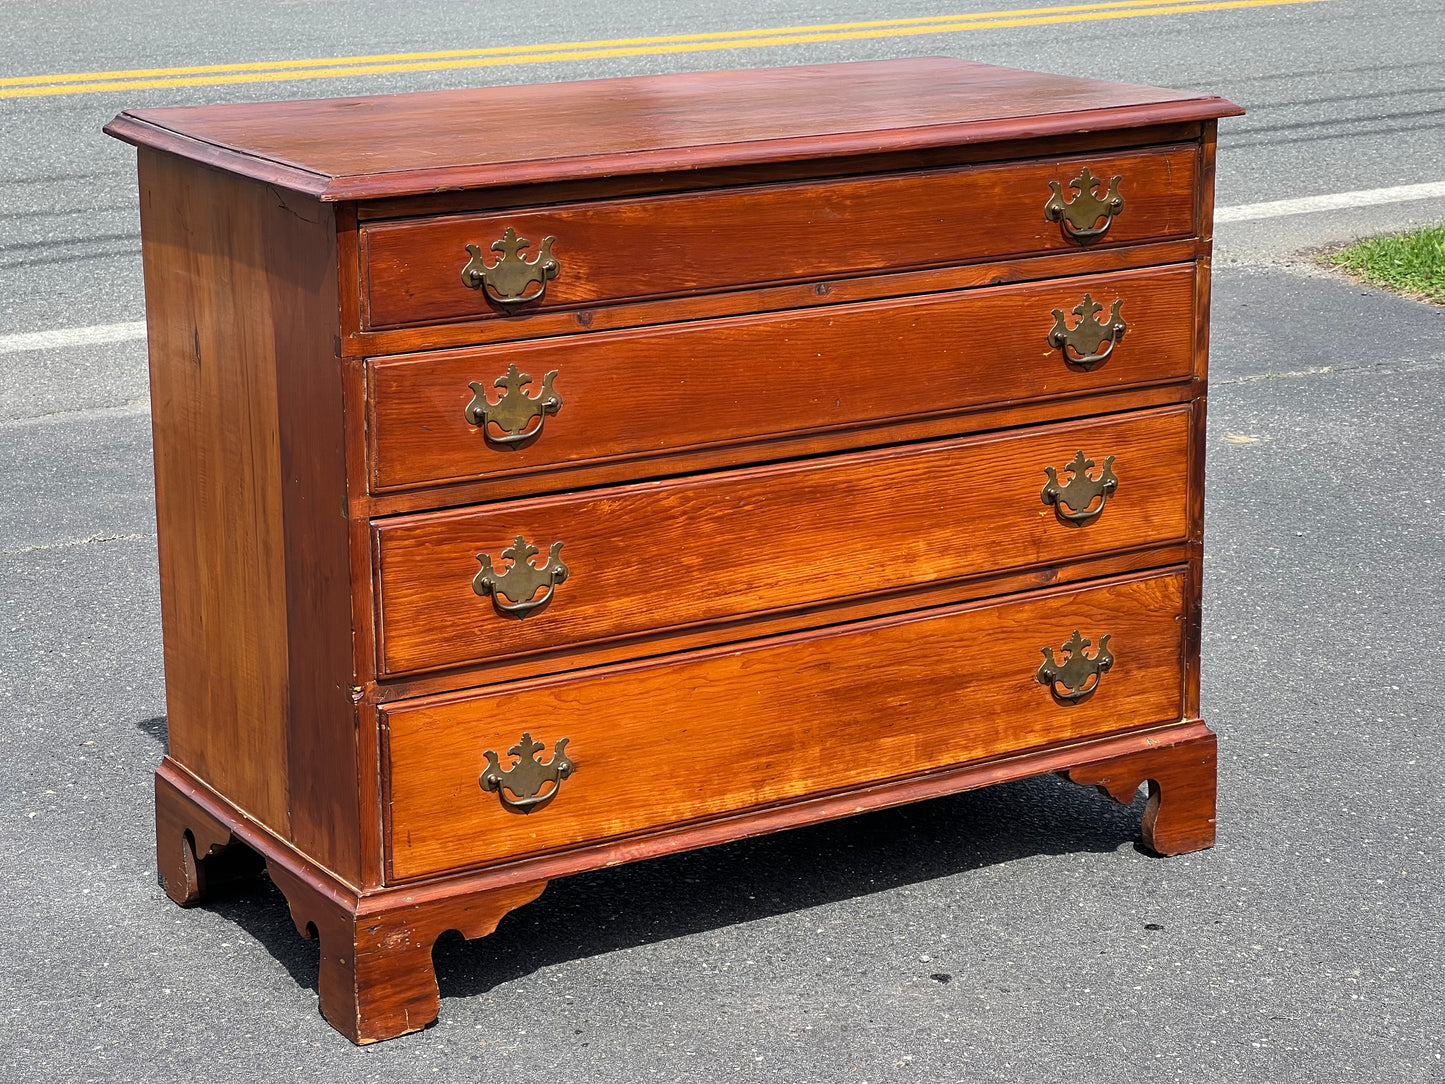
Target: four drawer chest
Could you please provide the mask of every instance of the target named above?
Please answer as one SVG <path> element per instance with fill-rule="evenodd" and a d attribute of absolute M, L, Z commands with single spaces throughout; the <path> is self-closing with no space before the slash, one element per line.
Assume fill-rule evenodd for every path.
<path fill-rule="evenodd" d="M 558 876 L 1053 771 L 1128 803 L 1147 782 L 1144 843 L 1166 855 L 1213 844 L 1216 744 L 1198 713 L 1205 398 L 1215 121 L 1241 111 L 1219 98 L 929 58 L 362 98 L 125 111 L 106 130 L 138 146 L 170 749 L 156 775 L 158 861 L 170 897 L 191 904 L 242 857 L 260 856 L 304 934 L 319 938 L 321 1010 L 357 1043 L 423 1028 L 439 1010 L 431 946 L 448 929 L 479 938 Z"/>

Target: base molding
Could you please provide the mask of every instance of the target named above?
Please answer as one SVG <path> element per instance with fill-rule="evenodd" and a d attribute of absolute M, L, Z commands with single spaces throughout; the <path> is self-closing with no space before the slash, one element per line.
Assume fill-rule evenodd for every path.
<path fill-rule="evenodd" d="M 537 898 L 546 887 L 545 881 L 413 904 L 377 903 L 377 897 L 365 898 L 355 910 L 338 902 L 282 866 L 270 867 L 271 877 L 288 901 L 293 921 L 301 935 L 320 941 L 318 989 L 321 1011 L 327 1020 L 355 1043 L 366 1044 L 422 1029 L 437 1019 L 441 1004 L 432 955 L 434 945 L 440 934 L 454 929 L 470 940 L 489 935 L 508 912 Z"/>
<path fill-rule="evenodd" d="M 1211 732 L 1196 737 L 1068 769 L 1064 775 L 1074 783 L 1094 787 L 1124 805 L 1132 804 L 1139 785 L 1148 782 L 1148 799 L 1142 822 L 1143 845 L 1160 855 L 1169 856 L 1209 848 L 1215 843 L 1217 774 L 1217 737 Z"/>
<path fill-rule="evenodd" d="M 183 906 L 196 904 L 219 882 L 259 871 L 261 861 L 286 900 L 298 932 L 320 941 L 319 997 L 323 1016 L 356 1044 L 369 1043 L 422 1029 L 437 1018 L 440 1001 L 432 959 L 432 946 L 442 933 L 455 929 L 468 939 L 488 936 L 507 913 L 539 897 L 550 879 L 596 868 L 707 846 L 1027 777 L 1056 773 L 1131 805 L 1138 787 L 1147 781 L 1150 795 L 1141 828 L 1145 846 L 1165 855 L 1212 847 L 1215 837 L 1216 737 L 1201 720 L 1190 721 L 1010 756 L 737 815 L 410 884 L 362 887 L 345 882 L 217 793 L 168 756 L 155 772 L 158 867 L 168 896 Z"/>

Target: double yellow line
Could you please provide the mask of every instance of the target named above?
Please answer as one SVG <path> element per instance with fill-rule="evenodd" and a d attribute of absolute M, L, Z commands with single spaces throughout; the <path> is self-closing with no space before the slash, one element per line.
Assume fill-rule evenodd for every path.
<path fill-rule="evenodd" d="M 968 14 L 681 35 L 543 44 L 539 45 L 250 63 L 108 71 L 0 78 L 0 99 L 202 85 L 275 82 L 484 67 L 807 44 L 959 32 L 1312 3 L 1322 0 L 1112 0 L 1100 3 L 1028 8 Z"/>

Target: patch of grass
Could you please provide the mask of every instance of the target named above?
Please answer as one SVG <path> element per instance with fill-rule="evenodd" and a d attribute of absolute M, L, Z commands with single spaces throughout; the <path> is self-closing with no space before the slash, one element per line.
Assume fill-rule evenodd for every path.
<path fill-rule="evenodd" d="M 1383 287 L 1410 297 L 1445 304 L 1445 223 L 1406 233 L 1367 239 L 1326 257 L 1330 263 L 1369 284 Z"/>

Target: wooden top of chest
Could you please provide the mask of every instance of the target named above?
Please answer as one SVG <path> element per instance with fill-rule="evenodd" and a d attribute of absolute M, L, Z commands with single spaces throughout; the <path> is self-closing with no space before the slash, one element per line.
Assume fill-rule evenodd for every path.
<path fill-rule="evenodd" d="M 939 57 L 769 69 L 724 71 L 363 97 L 123 111 L 105 128 L 110 135 L 330 201 L 385 198 L 470 188 L 913 150 L 1239 115 L 1243 110 L 1219 97 L 1019 70 Z"/>

